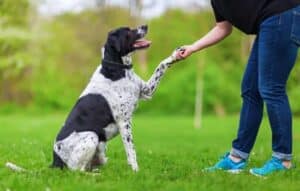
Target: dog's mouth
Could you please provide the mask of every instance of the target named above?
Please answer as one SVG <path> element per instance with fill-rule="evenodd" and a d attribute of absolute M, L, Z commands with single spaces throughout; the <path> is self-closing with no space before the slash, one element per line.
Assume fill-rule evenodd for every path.
<path fill-rule="evenodd" d="M 148 40 L 144 39 L 139 39 L 138 41 L 137 39 L 133 45 L 134 48 L 137 49 L 144 49 L 149 48 L 152 42 Z"/>

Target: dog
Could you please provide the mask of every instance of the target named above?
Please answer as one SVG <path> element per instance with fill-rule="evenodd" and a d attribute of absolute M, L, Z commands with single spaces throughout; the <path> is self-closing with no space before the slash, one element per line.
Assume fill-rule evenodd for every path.
<path fill-rule="evenodd" d="M 149 48 L 152 43 L 144 38 L 149 28 L 145 24 L 135 29 L 131 29 L 127 27 L 122 27 L 109 32 L 105 45 L 102 52 L 103 56 L 102 64 L 97 68 L 92 77 L 68 116 L 63 126 L 59 132 L 54 143 L 52 167 L 62 168 L 66 167 L 72 170 L 89 171 L 107 163 L 106 153 L 106 143 L 120 133 L 125 149 L 128 163 L 134 172 L 139 170 L 132 134 L 132 116 L 137 104 L 140 99 L 150 99 L 155 91 L 161 79 L 167 70 L 176 61 L 176 50 L 167 58 L 160 63 L 151 77 L 146 83 L 133 71 L 132 66 L 131 56 L 134 51 Z"/>

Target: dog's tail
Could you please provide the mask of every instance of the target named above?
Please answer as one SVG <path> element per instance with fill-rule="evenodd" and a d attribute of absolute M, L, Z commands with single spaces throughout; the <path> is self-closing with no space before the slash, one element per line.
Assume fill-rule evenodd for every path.
<path fill-rule="evenodd" d="M 58 168 L 63 169 L 66 165 L 57 154 L 53 151 L 53 162 L 50 166 L 50 168 Z M 9 169 L 15 172 L 27 172 L 28 170 L 15 164 L 11 162 L 6 162 L 5 166 Z"/>
<path fill-rule="evenodd" d="M 27 170 L 19 166 L 17 166 L 17 165 L 10 162 L 6 162 L 5 166 L 10 169 L 16 172 L 26 172 Z"/>

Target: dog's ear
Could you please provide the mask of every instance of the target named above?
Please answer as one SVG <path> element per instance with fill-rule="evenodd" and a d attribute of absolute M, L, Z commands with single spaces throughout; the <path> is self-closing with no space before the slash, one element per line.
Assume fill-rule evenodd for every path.
<path fill-rule="evenodd" d="M 120 41 L 117 37 L 113 35 L 114 36 L 110 36 L 109 40 L 112 47 L 113 46 L 117 52 L 120 52 L 121 50 L 121 46 Z"/>

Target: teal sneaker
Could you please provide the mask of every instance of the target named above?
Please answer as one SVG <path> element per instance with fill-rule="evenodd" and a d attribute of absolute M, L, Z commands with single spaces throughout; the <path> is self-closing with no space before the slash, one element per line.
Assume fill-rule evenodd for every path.
<path fill-rule="evenodd" d="M 273 157 L 272 158 L 272 159 L 266 162 L 263 167 L 259 168 L 254 168 L 250 169 L 250 173 L 254 175 L 263 177 L 268 175 L 276 171 L 284 171 L 289 169 L 287 168 L 283 165 L 281 160 L 277 158 Z"/>
<path fill-rule="evenodd" d="M 214 166 L 204 169 L 204 171 L 209 172 L 217 171 L 218 170 L 223 170 L 232 173 L 236 174 L 241 172 L 246 166 L 246 160 L 242 159 L 241 161 L 236 163 L 237 162 L 232 161 L 229 157 L 230 153 L 226 153 Z"/>

